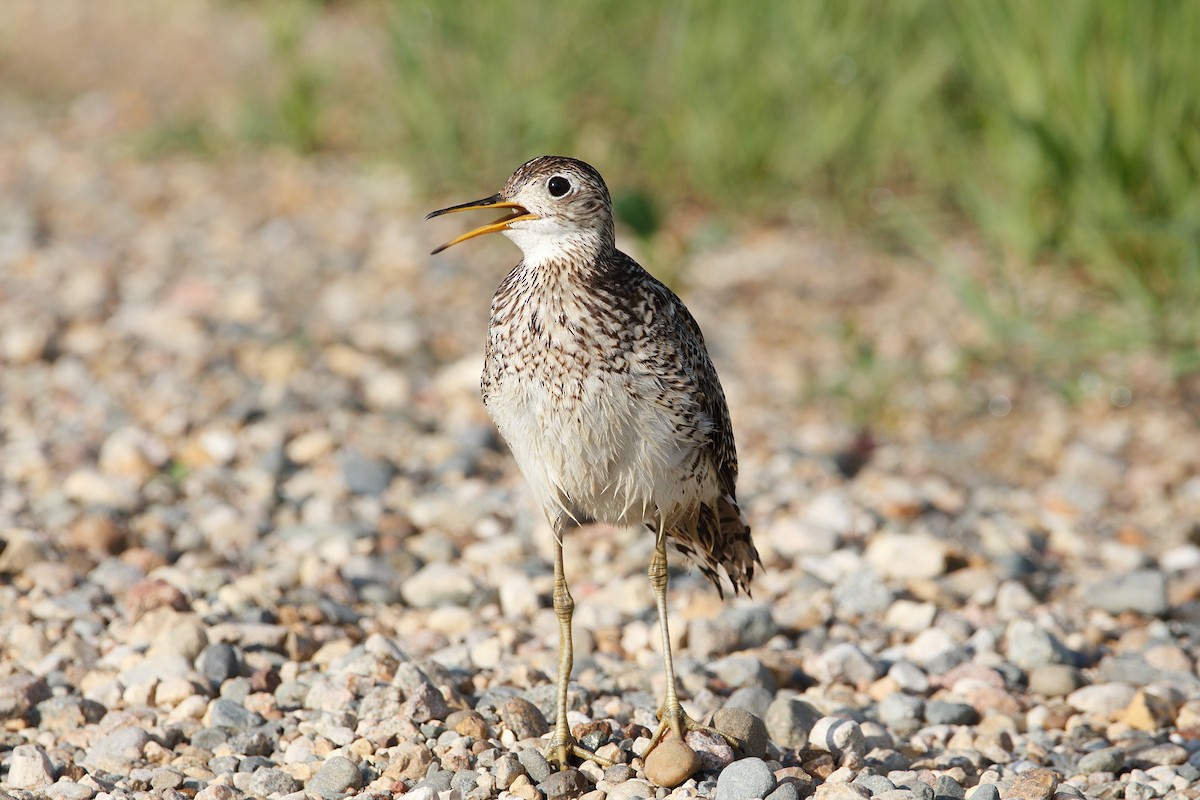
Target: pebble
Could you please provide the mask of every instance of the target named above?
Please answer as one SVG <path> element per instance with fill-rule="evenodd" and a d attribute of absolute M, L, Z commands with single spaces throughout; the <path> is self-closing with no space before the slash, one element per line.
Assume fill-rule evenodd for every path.
<path fill-rule="evenodd" d="M 307 791 L 325 798 L 338 798 L 351 789 L 356 789 L 362 786 L 362 776 L 357 766 L 345 756 L 330 756 L 320 767 L 304 786 Z"/>
<path fill-rule="evenodd" d="M 720 774 L 717 781 L 715 797 L 719 800 L 752 800 L 756 798 L 764 798 L 776 787 L 776 779 L 770 767 L 760 758 L 746 758 L 729 765 Z"/>
<path fill-rule="evenodd" d="M 765 723 L 771 740 L 784 748 L 801 748 L 807 745 L 809 734 L 813 726 L 822 715 L 814 706 L 798 698 L 783 696 L 773 701 L 766 712 Z"/>
<path fill-rule="evenodd" d="M 539 738 L 550 732 L 550 726 L 546 718 L 536 705 L 521 697 L 509 697 L 504 703 L 501 713 L 501 719 L 518 740 L 525 739 Z"/>
<path fill-rule="evenodd" d="M 713 715 L 712 724 L 714 728 L 737 742 L 738 749 L 741 755 L 760 758 L 765 757 L 768 743 L 768 733 L 766 723 L 759 717 L 742 708 L 731 707 L 732 697 L 730 701 Z"/>
<path fill-rule="evenodd" d="M 1118 773 L 1125 763 L 1125 753 L 1122 747 L 1107 747 L 1087 753 L 1080 757 L 1077 767 L 1080 774 L 1086 775 L 1097 772 Z"/>
<path fill-rule="evenodd" d="M 15 788 L 24 789 L 32 789 L 48 786 L 54 783 L 55 778 L 53 765 L 44 750 L 39 746 L 26 744 L 15 747 L 12 751 L 8 767 L 7 784 Z"/>
<path fill-rule="evenodd" d="M 1166 576 L 1158 570 L 1145 569 L 1110 577 L 1089 586 L 1085 591 L 1085 599 L 1096 607 L 1114 614 L 1130 611 L 1150 616 L 1163 616 L 1169 609 Z"/>
<path fill-rule="evenodd" d="M 11 42 L 54 76 L 56 58 L 125 65 L 51 115 L 10 96 L 0 106 L 0 282 L 0 629 L 5 635 L 0 692 L 0 771 L 9 793 L 57 798 L 383 796 L 615 800 L 714 797 L 724 776 L 760 759 L 773 778 L 767 797 L 993 798 L 1016 790 L 1051 797 L 1177 797 L 1200 779 L 1192 732 L 1200 727 L 1198 552 L 1186 523 L 1200 515 L 1199 432 L 1148 356 L 1120 373 L 1136 402 L 1114 407 L 1105 374 L 1084 375 L 1070 397 L 1036 379 L 1020 385 L 982 361 L 969 382 L 956 378 L 961 352 L 978 352 L 978 327 L 934 269 L 896 271 L 898 259 L 783 226 L 685 250 L 680 281 L 719 354 L 739 433 L 743 499 L 763 561 L 750 598 L 721 598 L 695 569 L 672 554 L 671 610 L 680 688 L 690 713 L 737 737 L 743 753 L 700 731 L 686 737 L 701 769 L 669 790 L 659 758 L 640 759 L 663 685 L 646 565 L 654 541 L 642 531 L 603 527 L 567 531 L 565 564 L 578 607 L 569 722 L 586 743 L 620 764 L 553 773 L 539 752 L 554 712 L 557 622 L 551 607 L 553 540 L 477 397 L 483 315 L 498 274 L 450 257 L 433 272 L 411 180 L 346 159 L 143 157 L 108 140 L 161 117 L 154 81 L 189 79 L 130 55 L 113 62 L 111 37 L 75 35 L 92 27 L 119 32 L 117 48 L 154 40 L 162 52 L 197 47 L 213 92 L 264 57 L 253 47 L 230 58 L 229 42 L 257 42 L 254 15 L 186 15 L 150 36 L 114 3 L 91 19 L 0 11 L 0 23 L 32 32 Z M 851 305 L 861 312 L 854 335 L 892 362 L 916 364 L 911 375 L 890 375 L 885 411 L 896 434 L 876 442 L 818 404 L 777 402 L 827 383 L 845 348 L 839 320 Z M 978 415 L 980 392 L 1012 400 L 1005 416 Z M 119 77 L 140 68 L 150 83 L 132 92 Z M 329 38 L 324 11 L 307 21 L 317 39 Z M 1055 283 L 1056 303 L 1078 302 Z"/>
<path fill-rule="evenodd" d="M 645 774 L 651 784 L 667 788 L 675 788 L 698 772 L 702 765 L 701 757 L 684 742 L 674 737 L 662 740 L 645 758 Z"/>

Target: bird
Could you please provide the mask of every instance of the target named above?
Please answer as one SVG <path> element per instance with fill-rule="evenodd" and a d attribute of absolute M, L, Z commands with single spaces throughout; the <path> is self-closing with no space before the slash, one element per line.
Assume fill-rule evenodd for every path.
<path fill-rule="evenodd" d="M 553 604 L 560 632 L 555 724 L 545 755 L 560 770 L 574 757 L 605 762 L 577 744 L 567 724 L 567 693 L 573 658 L 571 623 L 574 605 L 563 567 L 564 535 L 573 526 L 597 522 L 617 526 L 646 526 L 656 538 L 648 573 L 658 614 L 667 689 L 649 750 L 658 745 L 669 730 L 682 741 L 688 731 L 705 728 L 685 713 L 678 698 L 668 626 L 668 542 L 696 564 L 723 597 L 722 573 L 736 594 L 748 590 L 760 558 L 735 494 L 738 471 L 736 447 L 724 392 L 698 323 L 677 295 L 616 246 L 613 206 L 605 180 L 591 164 L 565 156 L 538 156 L 519 166 L 497 194 L 430 212 L 425 219 L 474 210 L 502 209 L 502 217 L 457 236 L 434 250 L 433 255 L 475 237 L 500 232 L 519 247 L 524 257 L 499 284 L 491 303 L 481 387 L 484 404 L 548 520 L 554 535 Z"/>

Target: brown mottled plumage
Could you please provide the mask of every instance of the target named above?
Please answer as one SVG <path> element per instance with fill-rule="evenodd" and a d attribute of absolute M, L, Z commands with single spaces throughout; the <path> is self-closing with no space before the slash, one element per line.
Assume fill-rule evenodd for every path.
<path fill-rule="evenodd" d="M 737 591 L 748 590 L 758 556 L 736 501 L 737 456 L 725 398 L 699 327 L 681 299 L 616 247 L 611 201 L 603 179 L 593 167 L 574 159 L 545 155 L 523 164 L 495 196 L 430 214 L 490 207 L 509 209 L 507 216 L 457 238 L 435 252 L 481 233 L 502 232 L 522 249 L 524 258 L 501 283 L 493 299 L 482 384 L 484 402 L 553 527 L 556 535 L 556 604 L 563 631 L 559 715 L 550 755 L 561 765 L 576 747 L 565 724 L 565 691 L 570 669 L 570 598 L 561 569 L 562 534 L 570 521 L 632 525 L 644 523 L 658 534 L 651 572 L 662 625 L 668 685 L 663 722 L 654 743 L 669 726 L 679 735 L 694 725 L 678 707 L 670 658 L 665 605 L 667 540 L 693 559 L 720 592 L 722 570 Z"/>

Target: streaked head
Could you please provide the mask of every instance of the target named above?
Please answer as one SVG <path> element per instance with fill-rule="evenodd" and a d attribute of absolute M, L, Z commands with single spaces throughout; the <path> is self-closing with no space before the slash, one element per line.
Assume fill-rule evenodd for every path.
<path fill-rule="evenodd" d="M 434 254 L 461 242 L 488 233 L 501 232 L 520 247 L 528 263 L 569 257 L 594 257 L 614 247 L 614 224 L 610 197 L 603 179 L 593 167 L 576 159 L 560 156 L 540 156 L 525 163 L 514 172 L 500 192 L 487 198 L 431 212 L 426 219 L 454 212 L 491 208 L 506 209 L 509 213 L 494 222 L 478 227 L 438 247 Z"/>

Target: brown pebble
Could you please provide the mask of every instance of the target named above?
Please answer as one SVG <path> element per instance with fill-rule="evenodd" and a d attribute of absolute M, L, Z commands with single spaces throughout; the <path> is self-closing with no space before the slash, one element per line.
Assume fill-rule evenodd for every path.
<path fill-rule="evenodd" d="M 701 759 L 691 748 L 677 738 L 670 738 L 662 741 L 653 749 L 645 759 L 645 774 L 652 784 L 666 788 L 673 788 L 678 786 L 700 770 L 701 766 Z"/>
<path fill-rule="evenodd" d="M 459 710 L 449 714 L 446 719 L 446 725 L 461 735 L 474 737 L 476 739 L 485 739 L 491 735 L 487 724 L 481 714 L 472 710 Z"/>
<path fill-rule="evenodd" d="M 501 717 L 504 723 L 518 739 L 538 738 L 549 732 L 549 725 L 545 717 L 535 705 L 523 698 L 517 697 L 510 697 L 505 702 L 501 712 Z"/>
<path fill-rule="evenodd" d="M 107 513 L 91 513 L 78 518 L 71 523 L 68 530 L 67 543 L 69 547 L 85 551 L 96 556 L 105 556 L 118 553 L 125 549 L 127 543 L 125 530 Z"/>
<path fill-rule="evenodd" d="M 1049 800 L 1054 794 L 1058 784 L 1058 778 L 1052 770 L 1044 768 L 1034 768 L 1021 773 L 1007 788 L 1001 787 L 1001 797 L 1005 800 Z"/>
<path fill-rule="evenodd" d="M 1117 719 L 1140 731 L 1152 732 L 1172 724 L 1174 720 L 1175 710 L 1172 703 L 1165 699 L 1148 693 L 1144 690 L 1138 690 L 1132 701 L 1117 715 Z"/>

